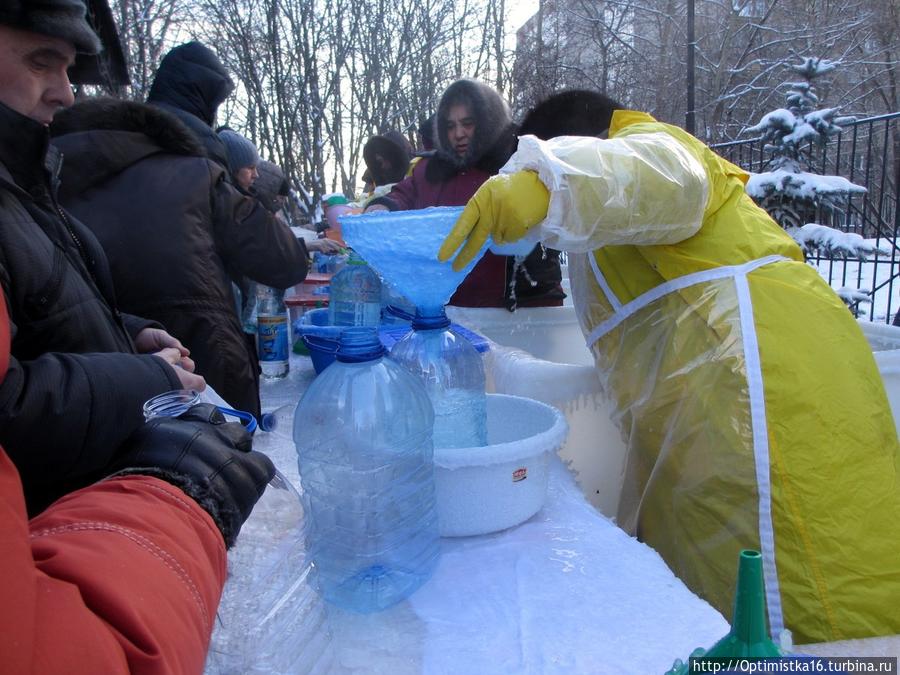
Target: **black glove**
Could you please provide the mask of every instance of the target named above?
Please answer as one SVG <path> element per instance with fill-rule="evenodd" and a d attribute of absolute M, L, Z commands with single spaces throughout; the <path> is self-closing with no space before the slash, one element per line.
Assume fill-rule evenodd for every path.
<path fill-rule="evenodd" d="M 232 546 L 241 528 L 275 472 L 275 467 L 266 455 L 251 450 L 251 436 L 239 423 L 227 423 L 219 410 L 211 404 L 197 404 L 177 418 L 165 417 L 153 418 L 141 427 L 126 441 L 116 462 L 117 475 L 130 474 L 152 475 L 174 484 L 198 502 L 211 516 L 222 533 L 227 547 Z"/>

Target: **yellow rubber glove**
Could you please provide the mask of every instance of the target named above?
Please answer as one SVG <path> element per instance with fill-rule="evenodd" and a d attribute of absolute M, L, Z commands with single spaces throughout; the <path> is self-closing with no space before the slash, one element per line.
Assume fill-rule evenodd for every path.
<path fill-rule="evenodd" d="M 534 171 L 520 171 L 515 173 L 498 175 L 489 178 L 476 192 L 467 204 L 456 224 L 441 246 L 438 255 L 439 261 L 447 261 L 462 246 L 453 263 L 453 269 L 457 271 L 465 267 L 480 250 L 490 235 L 497 244 L 513 242 L 523 237 L 528 231 L 546 218 L 550 196 L 548 191 Z"/>

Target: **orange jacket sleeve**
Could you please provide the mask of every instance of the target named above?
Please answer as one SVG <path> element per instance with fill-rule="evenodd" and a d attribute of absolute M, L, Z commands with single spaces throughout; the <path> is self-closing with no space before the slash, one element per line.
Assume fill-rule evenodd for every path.
<path fill-rule="evenodd" d="M 143 673 L 201 673 L 226 572 L 226 557 L 223 539 L 208 514 L 176 487 L 145 475 L 105 480 L 60 499 L 34 520 L 28 523 L 18 474 L 6 454 L 0 449 L 0 650 L 4 672 L 88 674 Z"/>

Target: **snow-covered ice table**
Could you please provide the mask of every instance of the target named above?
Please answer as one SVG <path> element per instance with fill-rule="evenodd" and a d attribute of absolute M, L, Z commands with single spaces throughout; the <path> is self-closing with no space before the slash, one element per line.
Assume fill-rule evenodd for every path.
<path fill-rule="evenodd" d="M 616 673 L 633 675 L 665 672 L 677 657 L 684 659 L 697 646 L 708 646 L 727 632 L 728 624 L 718 612 L 688 590 L 653 550 L 625 534 L 587 503 L 562 461 L 553 462 L 545 508 L 521 526 L 490 535 L 442 540 L 442 555 L 434 576 L 407 601 L 376 615 L 355 615 L 329 607 L 333 673 Z M 314 375 L 309 359 L 294 356 L 286 380 L 262 383 L 263 410 L 297 402 Z M 258 434 L 254 446 L 270 455 L 280 470 L 299 486 L 293 443 L 270 434 Z"/>

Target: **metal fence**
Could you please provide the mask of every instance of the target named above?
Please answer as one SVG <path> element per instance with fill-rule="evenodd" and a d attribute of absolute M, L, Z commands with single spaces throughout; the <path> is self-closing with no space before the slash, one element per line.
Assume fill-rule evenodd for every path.
<path fill-rule="evenodd" d="M 900 307 L 900 247 L 897 242 L 900 230 L 900 112 L 855 121 L 847 125 L 823 146 L 810 148 L 813 157 L 812 170 L 822 175 L 838 175 L 866 188 L 866 193 L 848 196 L 838 211 L 809 213 L 811 221 L 861 235 L 889 253 L 878 253 L 865 262 L 816 256 L 809 259 L 832 286 L 864 290 L 873 301 L 856 308 L 861 317 L 890 323 Z M 760 138 L 710 145 L 718 154 L 751 172 L 764 172 L 771 157 Z"/>

